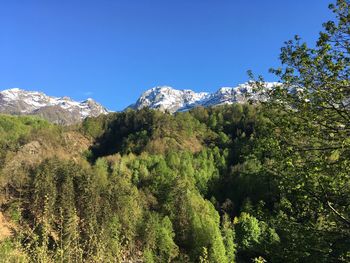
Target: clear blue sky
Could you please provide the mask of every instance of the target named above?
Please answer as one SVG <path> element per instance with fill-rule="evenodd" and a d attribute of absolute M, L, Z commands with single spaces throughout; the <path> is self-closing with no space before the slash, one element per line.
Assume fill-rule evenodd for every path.
<path fill-rule="evenodd" d="M 268 68 L 279 65 L 278 56 L 283 43 L 297 33 L 308 42 L 313 43 L 321 29 L 321 24 L 333 16 L 327 7 L 331 0 L 93 0 L 0 0 L 0 90 L 15 87 L 30 90 L 38 90 L 54 96 L 69 96 L 79 101 L 91 96 L 112 110 L 120 110 L 136 100 L 143 91 L 157 85 L 170 85 L 179 89 L 192 89 L 196 91 L 214 91 L 223 86 L 232 86 L 246 81 L 248 68 L 265 76 L 267 80 L 275 80 L 273 76 L 268 74 Z"/>

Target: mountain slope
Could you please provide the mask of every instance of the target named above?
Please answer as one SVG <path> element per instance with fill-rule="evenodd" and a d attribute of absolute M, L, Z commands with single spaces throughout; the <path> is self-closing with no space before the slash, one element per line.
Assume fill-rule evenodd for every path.
<path fill-rule="evenodd" d="M 81 102 L 77 102 L 67 97 L 62 97 L 58 98 L 49 96 L 43 93 L 34 91 L 28 91 L 16 88 L 12 89 L 4 90 L 0 92 L 0 113 L 14 114 L 19 115 L 38 115 L 52 122 L 62 124 L 72 124 L 80 121 L 89 116 L 93 117 L 102 114 L 107 114 L 108 110 L 98 103 L 91 99 L 86 100 Z"/>

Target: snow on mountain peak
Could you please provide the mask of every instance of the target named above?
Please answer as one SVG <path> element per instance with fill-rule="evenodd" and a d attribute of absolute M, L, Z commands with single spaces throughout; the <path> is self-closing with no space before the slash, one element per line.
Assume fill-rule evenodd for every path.
<path fill-rule="evenodd" d="M 17 88 L 13 88 L 9 89 L 3 90 L 3 92 L 16 93 L 22 91 L 21 89 Z"/>
<path fill-rule="evenodd" d="M 108 110 L 91 98 L 85 100 L 80 102 L 75 101 L 68 97 L 52 97 L 37 91 L 29 91 L 17 88 L 0 91 L 0 113 L 19 114 L 32 114 L 39 115 L 56 123 L 69 124 L 76 123 L 89 116 L 93 117 L 102 114 L 107 114 Z M 163 111 L 167 111 L 172 113 L 180 111 L 185 111 L 193 108 L 199 106 L 207 107 L 225 104 L 240 103 L 244 103 L 251 99 L 257 101 L 266 99 L 265 93 L 254 93 L 250 83 L 245 83 L 232 87 L 223 87 L 212 93 L 204 92 L 197 92 L 187 89 L 180 90 L 167 86 L 156 86 L 146 91 L 140 96 L 136 102 L 128 108 L 139 109 L 146 107 Z M 264 83 L 267 90 L 279 84 L 275 82 Z"/>
<path fill-rule="evenodd" d="M 142 94 L 135 104 L 131 105 L 131 108 L 138 109 L 142 108 L 147 107 L 154 109 L 166 110 L 170 112 L 174 112 L 195 104 L 199 101 L 205 98 L 209 94 L 204 92 L 198 93 L 188 89 L 184 90 L 178 90 L 173 88 L 169 86 L 157 86 L 146 91 Z"/>
<path fill-rule="evenodd" d="M 222 87 L 213 93 L 203 92 L 198 93 L 191 90 L 178 90 L 168 86 L 158 86 L 145 91 L 136 102 L 136 103 L 130 106 L 130 108 L 139 109 L 146 107 L 153 109 L 157 109 L 165 111 L 174 112 L 188 110 L 197 106 L 214 106 L 223 104 L 242 103 L 247 102 L 248 96 L 252 95 L 254 99 L 258 99 L 262 96 L 253 93 L 251 85 L 248 82 L 234 87 Z M 266 83 L 265 87 L 270 88 L 277 83 Z"/>
<path fill-rule="evenodd" d="M 54 122 L 62 122 L 62 118 L 64 124 L 69 124 L 77 122 L 89 116 L 96 116 L 108 113 L 106 109 L 91 99 L 81 102 L 75 101 L 68 97 L 51 97 L 41 92 L 24 90 L 17 88 L 14 88 L 0 91 L 0 112 L 14 114 L 36 114 L 45 117 Z"/>

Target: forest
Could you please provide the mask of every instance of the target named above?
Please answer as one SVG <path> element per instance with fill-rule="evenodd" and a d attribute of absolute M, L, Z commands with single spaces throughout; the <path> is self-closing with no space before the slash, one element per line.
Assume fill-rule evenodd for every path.
<path fill-rule="evenodd" d="M 198 262 L 202 263 L 265 262 L 350 262 L 350 28 L 350 1 L 339 0 L 329 8 L 334 12 L 335 19 L 326 23 L 316 43 L 309 46 L 298 36 L 284 44 L 280 55 L 281 67 L 270 71 L 279 78 L 280 84 L 268 91 L 268 99 L 259 103 L 234 104 L 207 108 L 198 107 L 186 112 L 172 114 L 146 108 L 137 111 L 131 110 L 86 119 L 80 124 L 69 126 L 56 125 L 34 116 L 20 116 L 0 115 L 0 262 Z M 254 91 L 264 92 L 264 78 L 249 73 Z"/>

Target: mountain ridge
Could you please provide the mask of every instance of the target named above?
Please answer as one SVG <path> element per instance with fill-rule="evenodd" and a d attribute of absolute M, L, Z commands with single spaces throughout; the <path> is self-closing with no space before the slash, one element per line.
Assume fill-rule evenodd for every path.
<path fill-rule="evenodd" d="M 94 117 L 111 112 L 91 98 L 78 102 L 66 96 L 60 97 L 49 96 L 42 92 L 34 91 L 29 91 L 17 88 L 13 88 L 0 91 L 0 113 L 4 113 L 16 115 L 38 115 L 54 123 L 68 125 L 77 123 L 88 117 Z M 130 105 L 126 109 L 133 109 L 138 110 L 146 107 L 172 113 L 189 110 L 199 106 L 208 107 L 226 104 L 241 103 L 245 103 L 249 99 L 257 101 L 265 99 L 264 94 L 254 92 L 251 84 L 248 82 L 232 87 L 221 87 L 215 92 L 198 92 L 188 89 L 179 90 L 169 86 L 157 86 L 143 92 L 136 102 Z M 279 83 L 277 82 L 266 82 L 265 85 L 268 90 Z"/>
<path fill-rule="evenodd" d="M 29 91 L 17 88 L 13 88 L 0 91 L 0 113 L 4 113 L 16 115 L 38 115 L 54 123 L 67 125 L 76 123 L 90 116 L 95 117 L 101 114 L 107 114 L 109 111 L 99 103 L 90 98 L 80 102 L 74 100 L 67 96 L 57 97 L 49 96 L 42 92 L 34 91 Z"/>
<path fill-rule="evenodd" d="M 164 111 L 168 111 L 172 113 L 179 111 L 184 111 L 189 110 L 195 107 L 202 106 L 206 107 L 237 103 L 245 103 L 250 99 L 258 101 L 265 99 L 263 93 L 254 93 L 252 86 L 249 82 L 247 82 L 234 87 L 222 87 L 215 92 L 211 93 L 207 92 L 196 92 L 186 89 L 181 90 L 175 89 L 170 86 L 158 86 L 143 92 L 136 102 L 126 108 L 140 109 L 147 107 Z M 276 82 L 265 82 L 266 89 L 270 89 L 274 86 L 279 84 Z"/>

